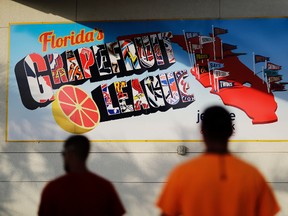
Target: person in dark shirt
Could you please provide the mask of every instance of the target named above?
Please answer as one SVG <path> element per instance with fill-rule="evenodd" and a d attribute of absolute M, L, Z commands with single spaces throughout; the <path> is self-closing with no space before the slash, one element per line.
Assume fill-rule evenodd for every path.
<path fill-rule="evenodd" d="M 118 195 L 111 182 L 89 171 L 86 165 L 86 160 L 87 160 L 90 148 L 90 141 L 85 136 L 79 135 L 74 135 L 65 140 L 63 153 L 64 167 L 66 174 L 53 180 L 46 185 L 42 192 L 40 204 L 38 212 L 38 216 L 98 216 L 124 216 L 125 210 Z"/>

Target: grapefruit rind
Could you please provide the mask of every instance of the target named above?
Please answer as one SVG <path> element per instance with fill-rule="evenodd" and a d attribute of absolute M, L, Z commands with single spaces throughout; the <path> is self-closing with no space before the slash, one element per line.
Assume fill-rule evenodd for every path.
<path fill-rule="evenodd" d="M 82 134 L 90 131 L 98 125 L 100 121 L 100 115 L 99 110 L 96 104 L 92 98 L 85 92 L 78 87 L 71 85 L 65 85 L 58 90 L 56 94 L 55 99 L 52 103 L 52 112 L 55 120 L 58 125 L 63 129 L 68 132 L 75 134 Z"/>

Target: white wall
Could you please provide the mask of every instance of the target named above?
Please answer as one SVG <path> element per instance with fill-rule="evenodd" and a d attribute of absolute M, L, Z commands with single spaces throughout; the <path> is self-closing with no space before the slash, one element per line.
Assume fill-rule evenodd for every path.
<path fill-rule="evenodd" d="M 272 1 L 268 0 L 205 0 L 184 0 L 170 1 L 160 0 L 134 1 L 130 0 L 124 1 L 91 1 L 85 0 L 39 1 L 18 1 L 0 0 L 0 119 L 0 215 L 27 216 L 36 215 L 41 190 L 47 181 L 63 173 L 60 153 L 62 148 L 62 143 L 46 142 L 41 143 L 21 142 L 5 142 L 6 112 L 6 82 L 8 67 L 8 58 L 9 22 L 38 22 L 103 20 L 156 19 L 225 18 L 287 16 L 288 4 L 287 0 Z M 89 167 L 94 171 L 113 181 L 124 203 L 129 215 L 145 216 L 150 215 L 157 215 L 158 211 L 154 204 L 167 174 L 176 164 L 193 157 L 203 150 L 201 143 L 184 143 L 189 149 L 189 154 L 182 156 L 176 155 L 176 147 L 182 143 L 112 143 L 93 143 L 92 150 L 89 161 Z M 282 209 L 281 215 L 288 215 L 288 143 L 282 142 L 266 143 L 255 142 L 253 143 L 231 143 L 231 150 L 236 154 L 254 164 L 260 169 L 274 190 Z"/>

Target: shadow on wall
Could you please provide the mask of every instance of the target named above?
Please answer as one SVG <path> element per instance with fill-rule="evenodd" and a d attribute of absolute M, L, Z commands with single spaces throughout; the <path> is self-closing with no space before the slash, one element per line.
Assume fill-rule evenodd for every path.
<path fill-rule="evenodd" d="M 173 0 L 168 2 L 163 0 L 157 1 L 135 1 L 131 0 L 122 2 L 120 1 L 115 2 L 111 0 L 98 2 L 99 1 L 84 1 L 74 0 L 70 1 L 66 0 L 62 1 L 58 1 L 54 0 L 48 1 L 18 0 L 14 0 L 14 1 L 43 12 L 53 14 L 73 21 L 88 20 L 114 20 L 157 19 L 172 19 L 198 18 L 204 17 L 207 18 L 220 17 L 219 13 L 220 1 L 207 1 L 205 2 L 197 0 L 178 0 L 176 5 Z M 155 9 L 151 10 L 151 4 Z"/>
<path fill-rule="evenodd" d="M 195 154 L 189 155 L 185 157 L 177 155 L 175 148 L 175 152 L 157 152 L 157 150 L 148 153 L 142 152 L 131 152 L 131 150 L 124 147 L 118 152 L 105 153 L 105 142 L 95 152 L 91 152 L 89 159 L 89 168 L 94 172 L 112 181 L 116 187 L 128 212 L 128 215 L 154 215 L 157 210 L 155 204 L 158 194 L 167 175 L 176 164 L 191 157 L 195 156 Z M 24 143 L 20 142 L 16 143 L 11 142 L 3 146 L 0 155 L 1 172 L 0 173 L 0 215 L 14 216 L 21 215 L 34 215 L 37 210 L 42 188 L 48 181 L 64 173 L 63 168 L 63 162 L 60 152 L 44 152 L 40 150 L 39 145 L 49 146 L 52 143 Z M 63 145 L 59 142 L 59 147 Z"/>
<path fill-rule="evenodd" d="M 175 153 L 157 153 L 153 154 L 141 153 L 102 153 L 92 152 L 89 158 L 89 166 L 92 171 L 112 181 L 116 187 L 128 212 L 128 215 L 155 215 L 156 207 L 154 204 L 166 175 L 175 164 L 175 161 L 180 162 L 185 158 L 179 156 Z M 20 215 L 33 215 L 37 211 L 42 187 L 50 180 L 64 173 L 63 170 L 63 164 L 61 154 L 56 152 L 52 153 L 35 152 L 31 152 L 28 144 L 26 144 L 27 148 L 22 148 L 22 152 L 11 152 L 11 145 L 15 144 L 19 145 L 21 143 L 9 143 L 2 151 L 0 159 L 0 165 L 5 168 L 1 170 L 0 179 L 1 198 L 0 207 L 0 215 L 11 215 L 15 216 Z"/>
<path fill-rule="evenodd" d="M 52 164 L 55 162 L 57 155 L 55 157 L 51 154 L 39 153 L 30 151 L 29 144 L 24 145 L 23 143 L 10 143 L 3 147 L 0 156 L 1 171 L 0 176 L 0 185 L 1 189 L 0 198 L 1 199 L 0 206 L 0 215 L 35 215 L 40 196 L 40 189 L 44 183 L 54 177 L 58 164 Z M 21 145 L 21 152 L 14 151 Z M 27 212 L 28 211 L 34 211 L 32 212 Z M 13 148 L 16 144 L 17 146 Z"/>
<path fill-rule="evenodd" d="M 6 65 L 4 65 L 0 64 L 0 80 L 4 82 L 1 82 L 0 89 L 1 94 L 0 95 L 0 105 L 1 109 L 0 110 L 0 122 L 1 122 L 5 123 L 6 109 L 6 84 L 6 78 L 7 70 Z M 0 126 L 0 134 L 3 135 L 4 135 L 5 124 Z"/>
<path fill-rule="evenodd" d="M 185 157 L 177 155 L 175 148 L 175 152 L 160 152 L 156 150 L 149 152 L 130 152 L 132 150 L 124 147 L 118 152 L 106 152 L 105 143 L 102 145 L 97 146 L 98 150 L 91 152 L 89 159 L 89 166 L 92 171 L 112 181 L 117 188 L 129 215 L 155 215 L 157 210 L 155 203 L 166 177 L 172 168 L 177 164 L 186 160 L 194 157 L 200 153 L 193 152 L 193 142 L 189 147 L 189 153 Z M 31 212 L 27 213 L 23 210 L 26 214 L 21 214 L 21 205 L 33 209 L 32 211 L 37 211 L 41 190 L 36 188 L 38 184 L 44 185 L 48 181 L 63 173 L 63 164 L 60 152 L 39 152 L 35 151 L 37 143 L 10 143 L 7 145 L 3 146 L 0 161 L 2 169 L 0 175 L 0 188 L 1 190 L 0 215 L 30 215 L 36 212 Z M 177 128 L 178 133 L 186 140 L 189 132 L 183 128 Z M 273 160 L 269 167 L 279 167 L 279 160 Z M 287 188 L 280 188 L 276 185 L 276 190 L 283 190 L 287 193 Z M 280 178 L 276 176 L 271 181 L 278 182 Z M 21 152 L 14 151 L 20 146 L 21 144 Z M 265 159 L 260 158 L 259 163 L 263 163 Z M 12 202 L 16 203 L 11 209 L 10 205 Z"/>
<path fill-rule="evenodd" d="M 111 180 L 115 185 L 127 211 L 127 215 L 156 215 L 157 209 L 155 203 L 159 195 L 159 193 L 166 178 L 172 167 L 186 158 L 173 153 L 135 153 L 93 153 L 91 156 L 91 168 L 94 172 Z"/>
<path fill-rule="evenodd" d="M 45 1 L 22 0 L 14 0 L 14 2 L 33 8 L 36 10 L 41 11 L 45 13 L 60 16 L 69 20 L 73 20 L 75 21 L 77 17 L 77 8 L 76 10 L 77 4 L 77 0 L 69 0 L 59 1 L 55 0 Z"/>
<path fill-rule="evenodd" d="M 8 207 L 9 203 L 12 199 L 11 191 L 12 191 L 11 185 L 5 180 L 9 178 L 7 174 L 1 170 L 0 177 L 0 192 L 1 190 L 0 197 L 0 215 L 1 215 L 13 216 L 14 214 L 12 210 Z M 0 153 L 0 162 L 2 168 L 3 166 L 3 153 Z"/>
<path fill-rule="evenodd" d="M 6 208 L 6 204 L 12 199 L 11 194 L 11 188 L 9 184 L 4 180 L 8 178 L 8 176 L 5 172 L 4 173 L 2 168 L 4 165 L 3 161 L 2 161 L 4 156 L 2 152 L 0 152 L 0 162 L 1 166 L 0 177 L 0 192 L 1 190 L 0 197 L 0 215 L 5 215 L 10 216 L 14 215 Z M 0 98 L 0 108 L 1 106 L 0 113 L 0 124 L 1 122 L 0 129 L 0 135 L 2 137 L 0 141 L 4 143 L 5 131 L 5 126 L 6 106 L 5 101 L 6 93 L 5 95 L 6 89 L 6 85 L 1 84 L 3 85 L 0 85 L 0 93 L 1 91 Z M 6 70 L 4 65 L 0 64 L 0 80 L 6 80 Z"/>
<path fill-rule="evenodd" d="M 134 13 L 130 8 L 141 8 L 141 12 L 146 7 L 151 7 L 146 3 L 142 3 L 138 1 L 129 1 L 124 3 L 118 2 L 116 3 L 112 1 L 93 2 L 89 1 L 80 1 L 76 0 L 70 1 L 71 0 L 57 1 L 58 0 L 46 1 L 20 0 L 13 0 L 16 2 L 25 5 L 34 9 L 45 13 L 54 15 L 59 16 L 72 21 L 95 20 L 115 20 L 136 19 L 133 17 L 138 17 L 139 15 L 135 9 Z M 143 13 L 143 14 L 143 19 L 152 18 Z M 153 15 L 157 17 L 157 13 Z M 120 12 L 123 11 L 123 13 Z M 129 13 L 126 12 L 129 11 Z"/>

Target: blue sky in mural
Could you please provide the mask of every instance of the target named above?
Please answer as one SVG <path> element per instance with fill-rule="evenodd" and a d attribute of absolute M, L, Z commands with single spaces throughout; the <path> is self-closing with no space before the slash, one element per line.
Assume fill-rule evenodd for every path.
<path fill-rule="evenodd" d="M 83 27 L 87 31 L 96 28 L 102 29 L 105 34 L 105 42 L 115 42 L 117 37 L 131 34 L 137 34 L 151 32 L 163 32 L 170 31 L 175 35 L 183 34 L 183 30 L 187 32 L 198 32 L 202 35 L 209 35 L 212 31 L 212 26 L 223 28 L 228 30 L 227 34 L 218 35 L 224 41 L 222 42 L 238 46 L 234 52 L 247 53 L 247 55 L 238 57 L 250 68 L 253 69 L 253 62 L 252 53 L 270 57 L 270 61 L 283 67 L 283 70 L 287 70 L 288 44 L 287 45 L 288 23 L 288 19 L 275 18 L 273 19 L 247 19 L 225 20 L 172 20 L 162 21 L 106 22 L 86 22 L 81 25 L 77 23 L 40 24 L 22 25 L 11 25 L 11 39 L 10 48 L 13 55 L 10 59 L 13 66 L 13 61 L 18 61 L 32 51 L 31 46 L 33 43 L 33 51 L 37 52 L 41 51 L 41 44 L 36 42 L 39 35 L 45 31 L 53 31 L 58 37 L 67 35 L 72 31 L 78 32 Z M 67 48 L 57 49 L 57 52 L 64 52 Z M 257 71 L 262 70 L 257 63 L 256 68 Z M 71 48 L 76 49 L 82 45 Z M 55 50 L 50 50 L 50 53 L 55 52 Z"/>

